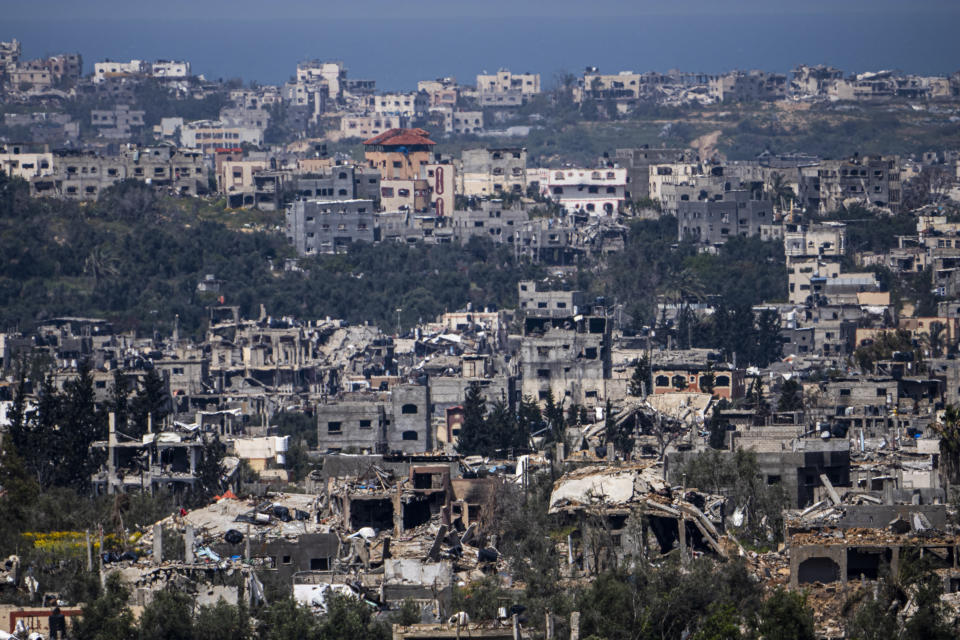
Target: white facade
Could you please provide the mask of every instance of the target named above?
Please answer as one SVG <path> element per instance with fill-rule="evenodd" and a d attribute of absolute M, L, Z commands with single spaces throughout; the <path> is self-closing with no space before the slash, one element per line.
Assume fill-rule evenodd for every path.
<path fill-rule="evenodd" d="M 331 99 L 340 98 L 343 90 L 342 81 L 346 79 L 346 72 L 341 62 L 323 62 L 313 61 L 297 65 L 297 84 L 304 85 L 322 84 L 328 88 L 328 94 Z"/>
<path fill-rule="evenodd" d="M 390 93 L 368 97 L 368 104 L 373 113 L 384 115 L 398 115 L 410 118 L 420 117 L 425 114 L 428 108 L 429 98 L 426 93 L 417 92 L 409 93 Z"/>
<path fill-rule="evenodd" d="M 444 112 L 444 131 L 448 134 L 463 134 L 482 133 L 484 125 L 483 111 L 455 111 L 447 108 Z"/>
<path fill-rule="evenodd" d="M 478 74 L 476 78 L 477 90 L 481 93 L 504 93 L 516 91 L 526 96 L 533 95 L 540 93 L 540 75 L 532 73 L 514 74 L 505 69 L 501 69 L 495 74 Z"/>
<path fill-rule="evenodd" d="M 542 195 L 549 197 L 570 213 L 586 213 L 592 216 L 615 215 L 624 201 L 627 182 L 627 170 L 623 168 L 579 169 L 536 169 L 528 170 L 528 182 L 537 181 Z"/>
<path fill-rule="evenodd" d="M 666 163 L 649 166 L 649 177 L 648 181 L 649 197 L 654 200 L 663 202 L 663 185 L 678 185 L 688 182 L 692 176 L 697 174 L 700 168 L 699 164 L 685 163 Z"/>
<path fill-rule="evenodd" d="M 0 153 L 0 171 L 11 177 L 19 177 L 29 181 L 33 177 L 53 175 L 53 153 Z"/>
<path fill-rule="evenodd" d="M 408 128 L 408 118 L 400 115 L 381 115 L 343 115 L 340 124 L 340 131 L 343 136 L 367 138 L 378 135 L 393 128 Z"/>
<path fill-rule="evenodd" d="M 263 129 L 244 127 L 229 127 L 218 121 L 195 121 L 185 125 L 181 130 L 181 145 L 190 148 L 199 148 L 205 153 L 211 153 L 218 148 L 237 148 L 243 143 L 247 143 L 257 146 L 263 145 Z"/>
<path fill-rule="evenodd" d="M 94 64 L 94 69 L 93 82 L 97 83 L 102 82 L 107 78 L 113 76 L 120 76 L 139 75 L 144 73 L 149 69 L 148 64 L 140 60 L 132 60 L 128 62 L 99 62 Z"/>
<path fill-rule="evenodd" d="M 188 78 L 191 74 L 191 63 L 184 61 L 167 61 L 161 60 L 151 64 L 151 76 L 158 78 L 170 78 L 181 79 Z"/>

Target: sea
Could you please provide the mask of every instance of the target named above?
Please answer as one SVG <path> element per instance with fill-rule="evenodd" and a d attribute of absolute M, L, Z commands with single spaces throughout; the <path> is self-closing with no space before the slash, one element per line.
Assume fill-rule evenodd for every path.
<path fill-rule="evenodd" d="M 300 59 L 343 60 L 351 78 L 375 79 L 379 90 L 413 89 L 418 80 L 449 76 L 472 85 L 476 74 L 508 67 L 513 72 L 540 72 L 544 89 L 568 72 L 579 76 L 588 65 L 607 73 L 680 70 L 713 74 L 737 68 L 787 72 L 799 64 L 827 64 L 849 72 L 888 69 L 924 74 L 949 74 L 960 69 L 960 11 L 910 11 L 908 1 L 903 11 L 868 13 L 723 14 L 580 17 L 465 18 L 441 17 L 302 19 L 280 16 L 266 20 L 218 19 L 129 21 L 95 17 L 73 20 L 0 19 L 0 40 L 20 39 L 26 59 L 62 52 L 81 52 L 87 73 L 97 60 L 187 59 L 195 72 L 212 79 L 242 78 L 246 82 L 280 84 L 292 76 Z"/>

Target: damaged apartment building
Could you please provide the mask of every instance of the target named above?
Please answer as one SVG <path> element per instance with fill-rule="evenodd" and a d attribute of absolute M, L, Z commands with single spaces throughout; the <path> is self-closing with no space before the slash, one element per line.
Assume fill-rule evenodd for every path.
<path fill-rule="evenodd" d="M 434 447 L 434 440 L 431 428 L 429 387 L 425 384 L 399 384 L 393 386 L 387 391 L 361 391 L 340 393 L 334 400 L 316 406 L 318 437 L 318 449 L 335 452 L 364 451 L 379 453 L 398 451 L 409 453 L 431 451 Z"/>
<path fill-rule="evenodd" d="M 595 306 L 587 303 L 584 293 L 577 291 L 540 291 L 534 281 L 523 281 L 518 284 L 520 310 L 524 315 L 524 331 L 520 349 L 522 380 L 522 395 L 543 403 L 551 396 L 556 402 L 565 406 L 576 405 L 590 408 L 603 406 L 607 398 L 606 382 L 611 378 L 611 327 L 602 305 Z"/>

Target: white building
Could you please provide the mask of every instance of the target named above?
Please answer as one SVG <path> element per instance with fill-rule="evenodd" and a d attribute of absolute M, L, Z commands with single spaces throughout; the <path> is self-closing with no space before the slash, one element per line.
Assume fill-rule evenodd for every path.
<path fill-rule="evenodd" d="M 234 127 L 226 126 L 223 122 L 206 120 L 190 122 L 181 129 L 181 146 L 200 149 L 205 153 L 211 153 L 220 148 L 235 148 L 245 143 L 260 147 L 263 143 L 263 129 L 244 127 Z"/>
<path fill-rule="evenodd" d="M 423 92 L 412 92 L 410 93 L 390 93 L 368 97 L 368 108 L 376 114 L 385 115 L 398 115 L 410 118 L 418 118 L 426 114 L 429 106 L 429 96 Z"/>
<path fill-rule="evenodd" d="M 407 128 L 409 119 L 404 116 L 375 114 L 377 115 L 345 115 L 341 117 L 340 126 L 340 131 L 343 136 L 352 138 L 357 137 L 366 139 L 380 134 L 392 128 Z"/>
<path fill-rule="evenodd" d="M 585 213 L 592 216 L 615 215 L 626 198 L 627 172 L 626 168 L 608 168 L 596 169 L 568 168 L 566 169 L 530 169 L 527 173 L 528 183 L 537 181 L 541 194 L 555 201 L 569 213 Z"/>
<path fill-rule="evenodd" d="M 159 60 L 151 64 L 150 76 L 157 78 L 185 79 L 191 76 L 191 63 L 184 61 L 173 61 Z"/>
<path fill-rule="evenodd" d="M 443 109 L 444 121 L 444 132 L 448 134 L 475 134 L 483 132 L 484 124 L 483 111 L 460 111 L 449 109 Z"/>
<path fill-rule="evenodd" d="M 120 77 L 142 75 L 146 73 L 150 68 L 149 64 L 139 60 L 132 60 L 128 62 L 110 61 L 94 63 L 94 69 L 93 82 L 98 83 L 102 82 L 110 77 Z"/>

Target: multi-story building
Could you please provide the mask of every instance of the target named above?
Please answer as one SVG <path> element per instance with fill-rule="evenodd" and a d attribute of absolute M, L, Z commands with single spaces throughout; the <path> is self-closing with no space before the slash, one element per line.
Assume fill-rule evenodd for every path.
<path fill-rule="evenodd" d="M 349 114 L 341 116 L 340 131 L 343 136 L 349 138 L 366 138 L 373 137 L 392 129 L 400 129 L 408 126 L 409 118 L 401 115 L 384 115 L 380 114 L 370 115 L 354 115 Z"/>
<path fill-rule="evenodd" d="M 118 78 L 145 75 L 149 69 L 149 64 L 141 60 L 132 60 L 128 62 L 108 61 L 102 62 L 98 62 L 94 64 L 93 83 L 100 83 L 110 78 Z"/>
<path fill-rule="evenodd" d="M 0 146 L 0 168 L 7 176 L 16 177 L 29 181 L 37 177 L 49 175 L 53 173 L 54 158 L 51 152 L 32 150 L 26 145 L 10 145 L 8 146 Z"/>
<path fill-rule="evenodd" d="M 200 149 L 207 154 L 211 154 L 221 148 L 233 148 L 245 143 L 260 147 L 263 143 L 263 129 L 251 127 L 236 127 L 228 126 L 219 121 L 204 120 L 187 123 L 181 130 L 181 143 L 184 147 Z"/>
<path fill-rule="evenodd" d="M 379 170 L 382 180 L 401 179 L 411 180 L 419 178 L 422 165 L 428 164 L 433 160 L 431 150 L 436 143 L 428 138 L 429 133 L 422 129 L 397 129 L 389 130 L 364 142 L 366 160 L 369 168 Z"/>
<path fill-rule="evenodd" d="M 525 193 L 527 189 L 527 149 L 520 147 L 509 148 L 465 149 L 461 155 L 462 168 L 458 175 L 458 190 L 463 196 L 488 196 L 503 193 Z"/>
<path fill-rule="evenodd" d="M 296 73 L 296 83 L 301 86 L 321 86 L 327 89 L 327 96 L 333 100 L 338 100 L 342 95 L 347 74 L 346 69 L 341 61 L 324 62 L 317 60 L 298 62 Z"/>
<path fill-rule="evenodd" d="M 394 179 L 382 179 L 380 183 L 380 207 L 386 211 L 400 211 L 427 212 L 430 204 L 430 189 L 428 181 L 423 179 L 392 178 Z"/>
<path fill-rule="evenodd" d="M 426 114 L 429 107 L 429 96 L 424 92 L 412 92 L 410 93 L 391 93 L 368 96 L 367 101 L 367 108 L 375 114 L 382 115 L 392 115 L 401 116 L 411 119 L 421 118 Z"/>
<path fill-rule="evenodd" d="M 17 39 L 10 41 L 0 41 L 0 73 L 8 73 L 20 59 L 22 49 L 21 44 Z"/>
<path fill-rule="evenodd" d="M 606 167 L 598 169 L 569 168 L 565 169 L 540 169 L 528 170 L 528 181 L 537 181 L 542 195 L 552 199 L 568 212 L 597 216 L 601 215 L 612 216 L 618 212 L 626 197 L 627 169 Z"/>
<path fill-rule="evenodd" d="M 316 405 L 318 425 L 318 449 L 339 452 L 349 448 L 360 451 L 367 450 L 378 453 L 401 451 L 408 453 L 421 453 L 433 449 L 433 435 L 430 428 L 430 391 L 427 385 L 395 385 L 383 396 L 372 394 L 347 394 L 333 402 Z"/>
<path fill-rule="evenodd" d="M 455 78 L 447 77 L 434 80 L 418 82 L 418 92 L 425 92 L 429 97 L 429 105 L 431 108 L 436 107 L 456 107 L 459 96 L 459 88 Z"/>
<path fill-rule="evenodd" d="M 91 125 L 98 129 L 98 136 L 115 139 L 129 139 L 134 129 L 141 129 L 144 125 L 145 110 L 131 110 L 129 105 L 117 105 L 111 110 L 91 110 Z"/>
<path fill-rule="evenodd" d="M 815 167 L 802 169 L 798 196 L 807 210 L 822 213 L 832 212 L 852 202 L 889 209 L 896 214 L 901 209 L 901 179 L 900 158 L 893 156 L 870 157 L 854 156 L 845 160 L 825 160 Z"/>
<path fill-rule="evenodd" d="M 454 237 L 460 244 L 465 244 L 473 237 L 479 237 L 488 238 L 497 244 L 514 243 L 516 231 L 529 219 L 528 213 L 522 205 L 518 204 L 507 207 L 501 200 L 485 200 L 479 203 L 479 208 L 455 209 L 452 214 L 451 221 Z"/>
<path fill-rule="evenodd" d="M 516 91 L 528 96 L 540 93 L 540 75 L 533 73 L 514 74 L 506 69 L 501 69 L 495 74 L 478 74 L 476 79 L 477 89 L 480 93 L 506 93 Z"/>
<path fill-rule="evenodd" d="M 159 79 L 169 79 L 182 80 L 191 77 L 191 63 L 187 61 L 178 61 L 158 60 L 150 64 L 148 73 L 152 77 Z"/>
<path fill-rule="evenodd" d="M 501 69 L 495 74 L 479 74 L 476 79 L 477 83 L 478 101 L 481 106 L 519 106 L 531 97 L 540 93 L 540 74 L 512 74 L 509 70 Z"/>
<path fill-rule="evenodd" d="M 295 175 L 292 181 L 293 189 L 299 198 L 306 199 L 335 200 L 368 200 L 377 201 L 380 197 L 380 176 L 378 172 L 364 167 L 338 163 L 319 172 L 308 172 Z"/>
<path fill-rule="evenodd" d="M 375 222 L 374 208 L 372 200 L 306 200 L 298 199 L 289 205 L 286 211 L 286 237 L 300 255 L 344 253 L 353 242 L 362 242 L 373 243 Z"/>
<path fill-rule="evenodd" d="M 607 399 L 606 383 L 612 372 L 609 322 L 607 318 L 582 304 L 582 294 L 578 292 L 538 292 L 534 282 L 519 283 L 520 304 L 525 313 L 524 332 L 520 348 L 520 364 L 522 376 L 522 396 L 543 403 L 551 396 L 555 402 L 565 407 L 576 405 L 591 409 L 604 406 Z"/>
<path fill-rule="evenodd" d="M 432 212 L 438 217 L 448 216 L 455 206 L 456 184 L 456 166 L 447 160 L 441 160 L 421 167 L 421 178 L 427 181 L 429 193 L 429 206 Z"/>
<path fill-rule="evenodd" d="M 147 181 L 154 187 L 178 195 L 198 195 L 206 192 L 208 185 L 207 168 L 202 156 L 199 152 L 164 145 L 151 147 L 139 147 L 131 145 L 122 150 L 121 154 L 103 156 L 97 153 L 81 151 L 60 151 L 53 153 L 49 170 L 41 170 L 39 175 L 30 178 L 31 194 L 35 196 L 60 197 L 75 199 L 96 199 L 102 190 L 124 179 L 133 179 Z"/>
<path fill-rule="evenodd" d="M 15 64 L 8 70 L 7 74 L 10 84 L 13 88 L 22 90 L 31 89 L 43 89 L 48 88 L 53 85 L 54 77 L 50 70 L 41 64 L 41 61 L 30 61 L 26 62 L 19 62 Z"/>
<path fill-rule="evenodd" d="M 773 218 L 773 209 L 771 200 L 755 198 L 753 193 L 745 190 L 730 190 L 720 195 L 718 199 L 680 201 L 678 209 L 678 237 L 680 241 L 690 240 L 701 244 L 713 246 L 723 244 L 731 237 L 737 236 L 752 237 L 760 234 L 760 226 L 770 224 Z"/>
<path fill-rule="evenodd" d="M 686 163 L 691 164 L 695 161 L 695 153 L 690 149 L 668 148 L 655 149 L 646 145 L 638 148 L 622 148 L 616 150 L 615 159 L 619 166 L 627 168 L 628 177 L 628 198 L 635 200 L 647 197 L 659 198 L 651 194 L 651 165 Z"/>
<path fill-rule="evenodd" d="M 473 134 L 482 133 L 484 126 L 484 119 L 482 111 L 462 111 L 450 109 L 443 111 L 444 121 L 444 132 L 448 134 Z"/>
<path fill-rule="evenodd" d="M 711 78 L 709 85 L 711 97 L 720 102 L 736 102 L 770 100 L 779 100 L 786 97 L 787 80 L 786 75 L 755 70 L 746 72 L 734 71 Z"/>

